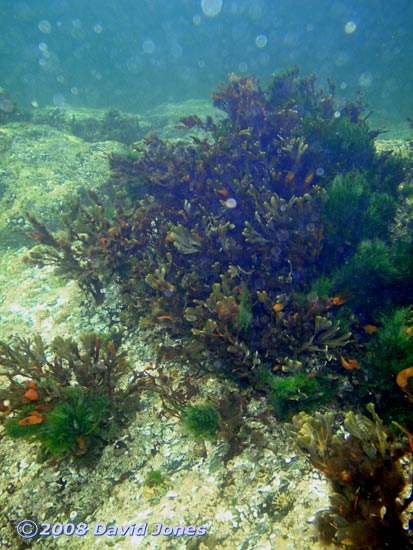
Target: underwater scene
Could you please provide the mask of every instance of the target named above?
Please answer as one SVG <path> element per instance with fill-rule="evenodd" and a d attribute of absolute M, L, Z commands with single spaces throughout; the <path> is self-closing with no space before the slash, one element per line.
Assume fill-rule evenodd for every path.
<path fill-rule="evenodd" d="M 1 548 L 196 550 L 404 550 L 413 549 L 413 20 L 413 2 L 404 0 L 278 0 L 31 0 L 0 0 L 0 534 Z"/>

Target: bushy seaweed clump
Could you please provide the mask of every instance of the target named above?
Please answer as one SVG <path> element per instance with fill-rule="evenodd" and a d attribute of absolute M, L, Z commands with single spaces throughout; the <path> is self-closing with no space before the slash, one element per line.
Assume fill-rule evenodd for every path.
<path fill-rule="evenodd" d="M 293 373 L 288 376 L 278 376 L 265 369 L 261 369 L 256 375 L 254 379 L 254 383 L 257 389 L 262 389 L 265 393 L 269 402 L 278 418 L 282 420 L 288 419 L 296 411 L 298 407 L 302 410 L 309 411 L 313 410 L 324 403 L 328 403 L 337 389 L 337 382 L 330 376 L 319 377 L 306 373 L 301 372 Z"/>
<path fill-rule="evenodd" d="M 388 422 L 394 420 L 406 427 L 409 431 L 413 431 L 412 404 L 413 389 L 410 380 L 413 375 L 413 313 L 411 308 L 395 308 L 381 315 L 379 319 L 380 323 L 366 345 L 366 352 L 363 358 L 363 366 L 368 379 L 368 388 L 370 395 L 374 395 L 377 403 L 377 408 L 382 417 Z M 400 372 L 405 373 L 405 383 L 397 379 Z"/>
<path fill-rule="evenodd" d="M 375 152 L 374 139 L 378 134 L 368 129 L 364 104 L 339 101 L 331 82 L 325 91 L 317 88 L 315 76 L 299 77 L 297 68 L 275 76 L 264 89 L 254 77 L 233 77 L 213 95 L 213 104 L 225 114 L 219 120 L 191 116 L 181 119 L 181 129 L 198 131 L 191 143 L 164 141 L 153 135 L 138 143 L 130 157 L 112 156 L 111 163 L 113 189 L 106 198 L 91 194 L 89 206 L 76 201 L 64 220 L 67 233 L 54 236 L 38 221 L 29 216 L 39 246 L 32 251 L 29 262 L 57 265 L 60 273 L 75 280 L 98 301 L 102 301 L 108 283 L 117 283 L 124 305 L 123 322 L 161 328 L 180 338 L 193 361 L 202 362 L 213 353 L 226 373 L 252 381 L 258 366 L 284 376 L 324 369 L 341 368 L 340 356 L 354 353 L 352 334 L 355 311 L 364 321 L 377 310 L 378 295 L 383 306 L 395 300 L 402 306 L 408 305 L 405 294 L 396 292 L 397 282 L 407 280 L 401 266 L 389 252 L 390 226 L 394 215 L 399 183 L 407 171 L 401 159 Z M 314 293 L 322 281 L 328 281 L 326 296 Z"/>
<path fill-rule="evenodd" d="M 96 454 L 110 439 L 110 432 L 120 423 L 120 414 L 124 409 L 127 395 L 137 390 L 137 376 L 131 373 L 129 384 L 122 390 L 118 383 L 129 371 L 124 352 L 119 351 L 112 340 L 90 334 L 82 336 L 80 345 L 71 339 L 55 338 L 50 346 L 46 346 L 41 337 L 37 336 L 31 341 L 19 338 L 12 344 L 0 343 L 0 374 L 8 379 L 10 385 L 1 392 L 2 405 L 6 431 L 12 437 L 41 442 L 41 458 L 56 456 Z"/>
<path fill-rule="evenodd" d="M 218 412 L 211 403 L 205 403 L 203 404 L 187 406 L 181 413 L 181 420 L 186 429 L 196 438 L 212 438 L 216 436 L 220 428 L 220 417 Z"/>
<path fill-rule="evenodd" d="M 384 426 L 371 404 L 367 407 L 373 419 L 351 412 L 345 413 L 344 426 L 347 434 L 334 435 L 334 419 L 332 413 L 309 415 L 303 412 L 294 417 L 290 429 L 299 448 L 306 453 L 312 464 L 323 472 L 331 483 L 333 492 L 330 496 L 330 508 L 318 515 L 318 525 L 321 539 L 325 542 L 333 542 L 341 548 L 379 550 L 386 548 L 395 548 L 406 550 L 413 547 L 407 532 L 403 527 L 402 514 L 411 503 L 412 497 L 403 498 L 402 494 L 405 484 L 405 477 L 399 460 L 409 451 L 406 446 L 397 441 L 395 434 Z"/>
<path fill-rule="evenodd" d="M 103 395 L 94 395 L 82 388 L 68 388 L 59 400 L 49 407 L 50 409 L 34 415 L 40 404 L 30 407 L 24 407 L 19 414 L 8 419 L 5 424 L 7 433 L 10 437 L 26 439 L 30 441 L 40 441 L 43 457 L 70 455 L 82 456 L 92 450 L 95 454 L 103 445 L 110 429 L 112 411 L 108 397 Z M 30 419 L 42 420 L 39 424 L 32 424 Z"/>

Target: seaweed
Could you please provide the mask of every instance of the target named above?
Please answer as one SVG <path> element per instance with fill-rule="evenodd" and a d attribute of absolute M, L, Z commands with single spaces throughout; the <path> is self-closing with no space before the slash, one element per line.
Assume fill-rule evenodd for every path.
<path fill-rule="evenodd" d="M 43 412 L 44 420 L 38 425 L 26 425 L 22 423 L 27 413 L 23 411 L 18 415 L 9 419 L 5 423 L 6 432 L 10 437 L 27 439 L 33 442 L 39 441 L 41 445 L 41 458 L 47 458 L 66 455 L 81 456 L 91 452 L 96 454 L 104 444 L 104 434 L 110 429 L 111 407 L 108 397 L 86 389 L 73 387 L 65 389 L 64 394 L 59 401 Z"/>
<path fill-rule="evenodd" d="M 326 266 L 339 263 L 339 258 L 345 261 L 351 259 L 360 242 L 369 240 L 374 241 L 389 239 L 390 224 L 394 221 L 396 210 L 396 201 L 393 195 L 380 191 L 373 191 L 367 175 L 358 171 L 351 170 L 343 175 L 338 175 L 326 186 L 323 198 L 322 219 L 324 224 L 326 243 L 323 260 Z"/>
<path fill-rule="evenodd" d="M 29 261 L 39 265 L 54 264 L 61 276 L 79 281 L 79 287 L 100 303 L 116 292 L 119 297 L 121 322 L 127 327 L 150 327 L 150 343 L 161 343 L 165 332 L 178 340 L 194 364 L 207 364 L 205 357 L 218 361 L 224 374 L 254 385 L 256 368 L 287 377 L 300 367 L 303 374 L 328 379 L 332 371 L 341 365 L 359 365 L 344 358 L 344 348 L 354 357 L 368 339 L 358 328 L 394 300 L 401 301 L 400 285 L 406 290 L 410 265 L 392 250 L 392 227 L 400 181 L 408 172 L 403 161 L 375 151 L 374 140 L 378 133 L 367 128 L 368 110 L 359 97 L 354 102 L 338 100 L 334 84 L 329 81 L 326 90 L 318 86 L 315 75 L 301 77 L 297 67 L 275 76 L 263 87 L 255 76 L 233 76 L 212 95 L 213 104 L 222 111 L 222 117 L 202 119 L 196 115 L 181 118 L 179 127 L 188 133 L 186 141 L 170 141 L 151 135 L 133 145 L 128 156 L 113 155 L 110 159 L 111 181 L 106 188 L 107 198 L 90 192 L 87 201 L 76 201 L 64 219 L 64 231 L 53 236 L 41 222 L 28 215 L 33 237 L 41 244 L 30 253 Z"/>
<path fill-rule="evenodd" d="M 159 470 L 150 470 L 147 475 L 144 482 L 146 486 L 150 487 L 148 488 L 159 487 L 157 488 L 164 486 L 167 482 L 167 480 L 164 474 Z"/>
<path fill-rule="evenodd" d="M 212 404 L 208 403 L 196 405 L 189 405 L 182 410 L 180 416 L 182 422 L 186 429 L 196 438 L 214 438 L 219 430 L 220 428 L 220 417 L 218 412 Z"/>
<path fill-rule="evenodd" d="M 387 422 L 394 420 L 406 426 L 410 431 L 413 427 L 411 413 L 411 403 L 408 397 L 408 385 L 404 388 L 405 394 L 404 399 L 397 381 L 397 376 L 400 372 L 407 371 L 413 364 L 413 337 L 411 327 L 413 320 L 411 308 L 396 307 L 381 315 L 379 327 L 366 345 L 366 352 L 363 358 L 363 369 L 368 379 L 368 391 L 376 396 L 377 402 L 377 408 L 379 412 Z"/>
<path fill-rule="evenodd" d="M 281 376 L 273 374 L 266 370 L 261 370 L 257 372 L 254 382 L 257 389 L 265 392 L 268 401 L 278 419 L 284 421 L 290 418 L 300 410 L 310 412 L 328 402 L 336 391 L 337 383 L 332 377 L 318 377 L 302 372 L 297 372 L 293 373 L 288 376 Z"/>
<path fill-rule="evenodd" d="M 392 303 L 395 295 L 394 289 L 397 285 L 397 281 L 399 274 L 388 245 L 384 241 L 377 240 L 364 240 L 360 242 L 354 254 L 343 267 L 336 270 L 332 275 L 334 282 L 333 288 L 337 291 L 341 292 L 345 291 L 352 295 L 352 306 L 365 316 L 374 317 L 378 309 L 384 309 Z"/>
<path fill-rule="evenodd" d="M 8 387 L 2 390 L 1 398 L 9 403 L 5 423 L 8 436 L 41 442 L 42 454 L 43 459 L 56 455 L 73 455 L 81 456 L 92 451 L 96 454 L 110 439 L 109 434 L 115 425 L 120 425 L 129 395 L 137 393 L 141 386 L 138 376 L 131 371 L 126 361 L 125 352 L 119 351 L 112 339 L 91 334 L 80 336 L 80 344 L 69 338 L 56 337 L 48 346 L 38 334 L 32 341 L 20 338 L 11 344 L 0 342 L 0 372 L 9 382 Z M 129 373 L 129 380 L 126 388 L 121 387 L 120 383 Z"/>
<path fill-rule="evenodd" d="M 401 464 L 401 460 L 408 451 L 406 445 L 397 439 L 393 431 L 386 427 L 375 411 L 373 404 L 366 406 L 372 418 L 350 411 L 345 414 L 344 421 L 346 433 L 334 434 L 334 416 L 329 413 L 323 415 L 317 412 L 313 417 L 303 412 L 293 418 L 289 427 L 297 445 L 308 457 L 313 466 L 321 470 L 330 482 L 332 487 L 329 509 L 318 514 L 317 522 L 321 540 L 328 543 L 334 542 L 337 546 L 358 549 L 379 550 L 396 547 L 402 549 L 413 548 L 407 531 L 403 528 L 402 515 L 412 501 L 412 497 L 402 497 L 406 482 Z"/>

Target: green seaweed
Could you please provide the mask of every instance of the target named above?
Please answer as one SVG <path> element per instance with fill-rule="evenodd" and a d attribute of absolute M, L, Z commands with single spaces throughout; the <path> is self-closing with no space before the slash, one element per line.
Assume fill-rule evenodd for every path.
<path fill-rule="evenodd" d="M 361 120 L 356 123 L 347 116 L 343 116 L 341 111 L 337 110 L 330 119 L 315 118 L 307 115 L 304 118 L 304 133 L 308 141 L 310 150 L 315 148 L 315 155 L 319 157 L 320 166 L 329 166 L 334 158 L 334 167 L 335 171 L 348 171 L 358 167 L 369 167 L 373 161 L 375 156 L 374 144 L 372 138 L 373 134 L 369 129 L 365 121 Z"/>
<path fill-rule="evenodd" d="M 205 438 L 210 439 L 216 437 L 217 434 L 220 428 L 220 415 L 214 406 L 208 402 L 204 404 L 196 405 L 189 405 L 181 411 L 180 417 L 183 424 L 188 431 L 196 438 Z"/>
<path fill-rule="evenodd" d="M 296 373 L 282 376 L 273 374 L 268 371 L 262 370 L 257 373 L 255 381 L 258 389 L 262 389 L 266 394 L 267 399 L 272 407 L 275 414 L 280 420 L 285 420 L 289 418 L 299 410 L 311 411 L 323 404 L 327 403 L 335 391 L 335 385 L 331 379 L 329 382 L 303 372 Z"/>
<path fill-rule="evenodd" d="M 363 224 L 359 221 L 366 207 L 368 185 L 366 179 L 362 174 L 354 172 L 349 172 L 344 175 L 337 175 L 326 187 L 326 192 L 323 198 L 323 206 L 322 217 L 329 242 L 334 248 L 339 249 L 342 255 L 344 249 L 350 246 L 355 246 L 361 239 L 363 235 Z"/>
<path fill-rule="evenodd" d="M 37 334 L 32 340 L 17 338 L 11 345 L 0 341 L 0 373 L 8 382 L 1 395 L 10 405 L 10 414 L 5 421 L 6 431 L 10 437 L 21 438 L 34 442 L 40 442 L 43 457 L 91 454 L 95 457 L 108 441 L 114 426 L 120 426 L 128 405 L 128 397 L 139 392 L 145 385 L 136 373 L 131 375 L 126 386 L 120 383 L 130 371 L 125 358 L 125 352 L 120 351 L 109 336 L 100 337 L 94 334 L 84 334 L 79 337 L 79 343 L 70 338 L 55 337 L 49 345 Z"/>
<path fill-rule="evenodd" d="M 92 448 L 96 452 L 104 440 L 103 435 L 108 426 L 111 415 L 110 403 L 107 396 L 101 395 L 79 388 L 66 388 L 65 396 L 48 411 L 44 411 L 44 421 L 40 424 L 30 426 L 18 425 L 23 413 L 17 417 L 6 420 L 5 424 L 6 432 L 10 437 L 27 439 L 33 442 L 37 441 L 41 443 L 43 458 L 66 455 L 83 455 Z"/>
<path fill-rule="evenodd" d="M 380 316 L 380 327 L 372 337 L 366 346 L 366 353 L 363 360 L 363 367 L 369 378 L 369 392 L 374 392 L 377 398 L 377 409 L 386 421 L 394 420 L 406 426 L 408 430 L 413 430 L 413 425 L 411 411 L 413 406 L 409 400 L 403 398 L 401 389 L 396 385 L 396 377 L 399 372 L 413 365 L 413 336 L 411 328 L 413 324 L 413 316 L 411 308 L 398 307 Z"/>
<path fill-rule="evenodd" d="M 376 310 L 385 308 L 392 300 L 393 290 L 399 274 L 393 260 L 391 251 L 384 241 L 377 240 L 364 240 L 360 242 L 353 257 L 332 275 L 335 289 L 341 292 L 345 291 L 352 295 L 352 304 L 356 306 L 367 315 L 373 315 Z"/>
<path fill-rule="evenodd" d="M 242 332 L 248 331 L 251 326 L 253 318 L 252 312 L 253 306 L 251 299 L 251 295 L 247 287 L 243 286 L 241 293 L 240 300 L 238 307 L 238 310 L 235 322 Z"/>
<path fill-rule="evenodd" d="M 153 487 L 160 487 L 165 484 L 166 480 L 166 479 L 163 473 L 159 470 L 150 470 L 147 475 L 144 482 L 146 486 Z"/>
<path fill-rule="evenodd" d="M 389 228 L 395 217 L 397 203 L 394 196 L 380 191 L 375 191 L 368 179 L 368 174 L 352 170 L 343 175 L 339 175 L 326 185 L 323 197 L 322 218 L 324 224 L 326 240 L 325 255 L 326 268 L 331 265 L 331 259 L 334 258 L 334 264 L 350 259 L 361 241 L 374 240 L 386 240 L 389 236 Z"/>

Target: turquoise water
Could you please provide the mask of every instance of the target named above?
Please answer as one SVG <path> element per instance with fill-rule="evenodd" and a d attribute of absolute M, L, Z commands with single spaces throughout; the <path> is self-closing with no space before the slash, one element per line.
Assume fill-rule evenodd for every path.
<path fill-rule="evenodd" d="M 178 102 L 191 98 L 206 98 L 229 73 L 244 74 L 256 73 L 265 83 L 273 72 L 299 64 L 302 74 L 316 72 L 323 82 L 331 77 L 343 96 L 352 97 L 357 90 L 362 92 L 374 111 L 377 124 L 393 125 L 401 122 L 412 113 L 413 82 L 411 78 L 413 3 L 409 0 L 396 0 L 390 3 L 384 0 L 254 0 L 174 0 L 89 0 L 46 0 L 28 1 L 2 0 L 0 27 L 0 82 L 23 107 L 59 105 L 114 108 L 138 112 L 165 102 Z"/>

